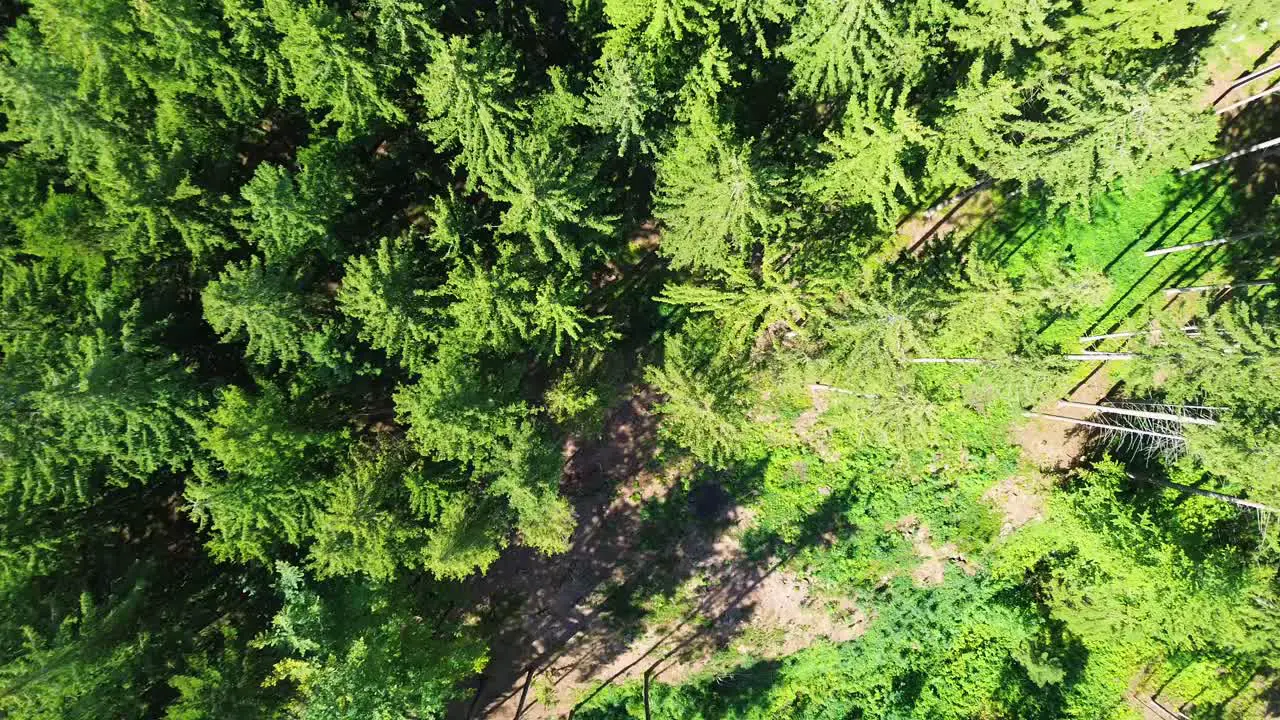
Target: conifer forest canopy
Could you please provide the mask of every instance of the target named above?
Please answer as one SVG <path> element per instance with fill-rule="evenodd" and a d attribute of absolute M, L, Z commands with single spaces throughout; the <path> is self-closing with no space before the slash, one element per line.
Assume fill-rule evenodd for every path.
<path fill-rule="evenodd" d="M 1259 0 L 0 0 L 0 720 L 552 720 L 1263 720 L 1280 716 L 1280 2 Z"/>

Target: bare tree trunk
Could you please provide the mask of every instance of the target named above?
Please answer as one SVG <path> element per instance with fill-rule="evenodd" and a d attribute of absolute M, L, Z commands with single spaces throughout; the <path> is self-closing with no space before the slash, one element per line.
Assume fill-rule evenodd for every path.
<path fill-rule="evenodd" d="M 1106 430 L 1157 438 L 1163 440 L 1175 441 L 1181 443 L 1186 440 L 1181 436 L 1140 429 L 1109 425 L 1086 420 L 1062 416 L 1028 411 L 1023 413 L 1024 417 L 1036 418 Z"/>
<path fill-rule="evenodd" d="M 1261 92 L 1255 94 L 1237 102 L 1219 109 L 1214 113 L 1217 115 L 1222 115 L 1234 109 L 1251 103 L 1254 101 L 1280 91 L 1280 84 L 1272 86 Z"/>
<path fill-rule="evenodd" d="M 1150 257 L 1207 247 L 1217 246 L 1229 243 L 1238 240 L 1259 236 L 1264 233 L 1255 231 L 1251 232 L 1228 236 L 1207 241 L 1172 246 L 1165 248 L 1161 248 L 1145 251 L 1143 255 Z"/>
<path fill-rule="evenodd" d="M 1209 292 L 1221 290 L 1274 285 L 1278 281 L 1272 280 L 1260 280 L 1240 283 L 1186 287 L 1184 288 L 1170 288 L 1165 290 L 1165 294 L 1170 297 L 1183 294 L 1202 292 Z"/>
<path fill-rule="evenodd" d="M 1197 418 L 1171 413 L 1139 410 L 1110 406 L 1096 405 L 1064 400 L 1060 400 L 1057 406 L 1089 410 L 1099 413 L 1112 414 L 1175 422 L 1179 423 L 1212 426 L 1220 425 L 1216 420 L 1205 418 Z"/>
<path fill-rule="evenodd" d="M 519 698 L 514 720 L 520 720 L 524 710 L 526 698 L 533 678 L 534 668 L 531 666 L 527 671 L 525 680 L 521 694 Z"/>
<path fill-rule="evenodd" d="M 645 716 L 645 720 L 651 720 L 650 699 L 650 671 L 646 670 L 643 676 L 643 699 Z"/>
<path fill-rule="evenodd" d="M 1245 76 L 1235 81 L 1228 90 L 1228 92 L 1259 78 L 1263 77 L 1277 70 L 1280 70 L 1280 63 L 1276 63 Z"/>
<path fill-rule="evenodd" d="M 1095 361 L 1118 360 L 1131 360 L 1138 356 L 1133 353 L 1115 352 L 1086 352 L 1082 353 L 1062 355 L 1062 359 L 1076 361 Z"/>
<path fill-rule="evenodd" d="M 1265 141 L 1238 151 L 1233 152 L 1216 159 L 1195 164 L 1179 172 L 1180 175 L 1185 175 L 1203 169 L 1227 162 L 1234 159 L 1280 145 L 1280 137 Z"/>
<path fill-rule="evenodd" d="M 859 393 L 851 390 L 823 384 L 817 383 L 808 386 L 809 390 L 815 392 L 829 392 L 859 397 L 869 399 L 878 399 L 882 396 L 875 394 Z"/>
<path fill-rule="evenodd" d="M 1088 344 L 1099 341 L 1110 339 L 1124 339 L 1152 334 L 1157 331 L 1132 331 L 1128 332 L 1122 332 L 1088 336 L 1081 336 L 1078 341 L 1083 344 Z M 1199 336 L 1199 329 L 1195 326 L 1188 325 L 1180 329 L 1190 336 Z"/>
<path fill-rule="evenodd" d="M 1225 502 L 1238 506 L 1271 513 L 1280 513 L 1280 509 L 1267 506 L 1263 504 L 1198 488 L 1156 478 L 1144 477 L 1139 478 L 1129 473 L 1130 478 L 1137 479 L 1166 488 Z"/>

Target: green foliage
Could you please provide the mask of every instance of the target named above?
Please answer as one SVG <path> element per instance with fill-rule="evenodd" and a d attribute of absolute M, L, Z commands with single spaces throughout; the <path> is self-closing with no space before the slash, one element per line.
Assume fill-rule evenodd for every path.
<path fill-rule="evenodd" d="M 600 563 L 619 557 L 649 629 L 691 613 L 724 553 L 719 503 L 741 510 L 727 590 L 768 557 L 810 590 L 803 616 L 831 607 L 866 634 L 760 662 L 726 651 L 677 687 L 655 686 L 652 711 L 677 718 L 1094 718 L 1115 714 L 1142 667 L 1196 714 L 1238 714 L 1230 696 L 1276 658 L 1275 541 L 1235 506 L 1142 483 L 1167 479 L 1279 505 L 1275 293 L 1256 289 L 1225 303 L 1175 306 L 1114 380 L 1150 400 L 1224 406 L 1218 426 L 1189 429 L 1184 456 L 1096 466 L 1060 486 L 1022 466 L 1008 431 L 1021 411 L 1059 397 L 1088 371 L 1053 360 L 1098 328 L 1151 316 L 1156 290 L 1184 274 L 1259 278 L 1270 236 L 1201 253 L 1175 274 L 1140 254 L 1147 243 L 1184 243 L 1275 224 L 1263 208 L 1274 188 L 1250 177 L 1252 159 L 1214 177 L 1162 173 L 1221 149 L 1203 91 L 1253 63 L 1275 13 L 1265 2 L 1194 0 L 575 0 L 569 3 L 430 3 L 419 0 L 27 0 L 0 11 L 0 409 L 0 716 L 7 718 L 441 718 L 513 626 L 542 627 L 475 576 L 515 544 L 548 556 L 568 550 L 580 507 L 640 508 L 637 544 L 600 545 Z M 909 254 L 893 230 L 919 227 L 918 204 L 970 189 L 970 203 Z M 644 715 L 639 695 L 629 686 L 604 690 L 579 716 Z M 1233 149 L 1267 126 L 1264 102 L 1235 117 L 1227 136 Z M 753 631 L 780 652 L 799 641 L 764 623 Z M 517 551 L 503 572 L 562 562 Z M 973 365 L 916 365 L 921 356 L 985 358 Z M 1203 329 L 1196 339 L 1170 329 L 1190 320 Z"/>
<path fill-rule="evenodd" d="M 305 354 L 322 364 L 326 358 L 325 337 L 321 323 L 315 311 L 316 299 L 301 290 L 297 281 L 288 273 L 253 256 L 247 264 L 230 266 L 204 289 L 202 296 L 205 319 L 225 342 L 246 340 L 245 354 L 248 358 L 264 365 L 276 362 L 286 366 L 301 362 Z"/>
<path fill-rule="evenodd" d="M 513 101 L 515 75 L 509 52 L 499 38 L 487 34 L 474 43 L 458 36 L 433 44 L 430 62 L 426 72 L 418 78 L 417 88 L 425 103 L 427 119 L 424 128 L 432 140 L 445 150 L 459 149 L 457 163 L 466 168 L 470 186 L 496 178 L 496 168 L 504 165 L 510 152 L 516 125 L 522 120 L 523 114 Z"/>
<path fill-rule="evenodd" d="M 290 716 L 312 720 L 356 717 L 381 719 L 441 716 L 448 702 L 461 696 L 458 685 L 480 671 L 487 660 L 483 646 L 463 636 L 461 627 L 453 619 L 427 620 L 435 615 L 404 588 L 378 588 L 356 585 L 340 588 L 327 599 L 321 596 L 296 568 L 280 563 L 278 588 L 285 601 L 269 632 L 258 644 L 278 649 L 287 656 L 276 665 L 271 683 L 290 682 L 296 685 L 296 697 L 289 707 Z"/>
<path fill-rule="evenodd" d="M 381 239 L 378 247 L 372 254 L 350 258 L 347 263 L 342 285 L 337 298 L 340 310 L 358 322 L 361 339 L 397 358 L 408 369 L 417 370 L 426 364 L 428 343 L 433 336 L 426 289 L 421 285 L 427 270 L 414 249 L 411 237 L 402 237 L 395 240 Z"/>
<path fill-rule="evenodd" d="M 916 192 L 904 166 L 913 148 L 926 143 L 923 127 L 906 111 L 900 108 L 893 113 L 891 122 L 884 122 L 871 118 L 855 118 L 852 114 L 846 117 L 845 125 L 840 134 L 829 134 L 823 150 L 833 158 L 814 181 L 814 190 L 822 201 L 869 205 L 882 228 L 891 226 L 902 213 L 904 201 L 912 201 Z"/>
<path fill-rule="evenodd" d="M 674 266 L 704 269 L 726 269 L 740 265 L 756 243 L 762 241 L 775 223 L 770 195 L 771 178 L 753 161 L 750 143 L 736 143 L 714 118 L 710 108 L 698 103 L 690 112 L 689 122 L 678 129 L 674 143 L 659 159 L 655 213 L 666 226 L 661 251 L 671 258 Z"/>
<path fill-rule="evenodd" d="M 888 3 L 881 0 L 818 0 L 806 4 L 796 20 L 788 42 L 780 52 L 795 65 L 792 70 L 796 90 L 820 99 L 830 100 L 853 96 L 876 95 L 886 90 L 914 84 L 919 78 L 928 57 L 928 39 L 919 27 L 920 21 L 913 15 L 926 13 L 927 3 Z"/>
<path fill-rule="evenodd" d="M 148 718 L 148 704 L 137 681 L 143 667 L 155 659 L 151 654 L 151 638 L 136 629 L 136 621 L 142 609 L 143 587 L 136 585 L 125 590 L 120 597 L 98 602 L 88 592 L 80 596 L 78 607 L 70 610 L 58 620 L 55 632 L 43 634 L 30 627 L 24 629 L 24 646 L 19 660 L 0 666 L 0 708 L 7 716 L 21 720 L 50 720 L 69 717 L 92 717 L 106 707 L 121 718 Z"/>
<path fill-rule="evenodd" d="M 758 431 L 747 416 L 749 405 L 748 372 L 738 363 L 740 355 L 719 352 L 714 339 L 716 329 L 713 324 L 703 323 L 692 328 L 689 337 L 669 337 L 664 348 L 663 365 L 648 368 L 645 379 L 666 396 L 657 408 L 664 418 L 661 428 L 664 437 L 689 450 L 701 461 L 717 466 L 748 458 L 758 450 Z"/>
<path fill-rule="evenodd" d="M 378 120 L 394 122 L 406 119 L 403 111 L 387 96 L 390 80 L 388 68 L 371 62 L 350 21 L 316 0 L 263 0 L 263 8 L 274 28 L 280 34 L 279 51 L 289 70 L 284 90 L 299 97 L 307 109 L 325 111 L 324 120 L 339 124 L 339 138 L 349 138 L 367 130 Z"/>
<path fill-rule="evenodd" d="M 281 167 L 265 163 L 258 166 L 252 179 L 243 186 L 240 194 L 249 205 L 243 222 L 243 233 L 263 255 L 268 264 L 283 264 L 308 251 L 329 255 L 335 251 L 336 240 L 333 236 L 333 222 L 353 197 L 347 170 L 340 156 L 341 148 L 331 145 L 307 147 L 298 153 L 301 172 L 294 174 Z"/>
<path fill-rule="evenodd" d="M 262 691 L 261 684 L 270 668 L 265 666 L 260 656 L 247 647 L 232 626 L 224 625 L 218 628 L 220 651 L 196 654 L 188 657 L 182 674 L 175 675 L 168 681 L 179 697 L 166 708 L 164 720 L 215 720 L 221 718 L 252 715 L 265 718 L 282 717 L 278 712 L 279 699 Z"/>
<path fill-rule="evenodd" d="M 207 548 L 216 558 L 237 560 L 266 559 L 276 543 L 299 544 L 312 530 L 315 514 L 326 496 L 328 468 L 344 439 L 341 432 L 309 429 L 293 416 L 295 412 L 284 395 L 268 385 L 257 398 L 233 386 L 220 391 L 217 405 L 197 434 L 209 458 L 195 464 L 196 478 L 186 486 L 188 509 L 196 523 L 212 532 Z"/>

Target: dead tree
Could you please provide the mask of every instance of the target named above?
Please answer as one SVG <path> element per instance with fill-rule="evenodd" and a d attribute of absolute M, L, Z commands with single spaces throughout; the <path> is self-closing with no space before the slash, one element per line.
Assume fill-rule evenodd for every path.
<path fill-rule="evenodd" d="M 1186 438 L 1181 435 L 1168 431 L 1175 428 L 1153 429 L 1110 424 L 1057 415 L 1027 411 L 1023 413 L 1024 417 L 1035 418 L 1101 430 L 1106 437 L 1123 445 L 1129 442 L 1136 443 L 1138 448 L 1147 455 L 1155 456 L 1160 455 L 1175 456 L 1185 449 Z"/>
<path fill-rule="evenodd" d="M 1096 413 L 1113 414 L 1186 424 L 1193 424 L 1211 426 L 1220 425 L 1216 420 L 1209 418 L 1197 417 L 1176 413 L 1163 412 L 1133 409 L 1116 406 L 1097 405 L 1064 400 L 1060 400 L 1057 406 L 1088 410 Z"/>
<path fill-rule="evenodd" d="M 1158 256 L 1172 253 L 1222 245 L 1239 240 L 1258 236 L 1264 233 L 1255 231 L 1199 242 L 1172 246 L 1145 251 L 1144 255 L 1148 257 Z"/>
<path fill-rule="evenodd" d="M 1083 344 L 1089 344 L 1103 340 L 1114 339 L 1123 339 L 1154 334 L 1159 331 L 1150 330 L 1148 331 L 1137 331 L 1121 332 L 1087 336 L 1081 336 L 1078 341 Z M 1199 327 L 1188 325 L 1180 329 L 1189 336 L 1199 336 Z"/>
<path fill-rule="evenodd" d="M 1184 175 L 1221 164 L 1232 160 L 1241 157 L 1268 149 L 1273 147 L 1280 146 L 1280 137 L 1265 141 L 1237 151 L 1230 153 L 1219 158 L 1195 164 L 1179 172 L 1180 175 Z"/>
<path fill-rule="evenodd" d="M 1221 115 L 1235 109 L 1249 104 L 1259 99 L 1280 91 L 1280 84 L 1276 84 L 1261 92 L 1257 93 L 1237 102 L 1219 109 L 1214 114 Z"/>
<path fill-rule="evenodd" d="M 990 360 L 979 358 L 913 358 L 908 361 L 915 364 L 990 364 Z"/>
<path fill-rule="evenodd" d="M 1130 360 L 1134 359 L 1138 356 L 1133 353 L 1117 352 L 1094 352 L 1090 351 L 1076 354 L 1069 354 L 1061 356 L 1065 360 L 1086 362 L 1093 361 L 1122 360 Z"/>
<path fill-rule="evenodd" d="M 1280 513 L 1280 508 L 1275 508 L 1256 502 L 1194 487 L 1156 478 L 1146 477 L 1136 478 L 1133 474 L 1128 474 L 1131 479 L 1140 479 L 1146 482 L 1166 488 L 1215 500 L 1235 505 L 1244 508 L 1252 509 L 1262 513 Z"/>
<path fill-rule="evenodd" d="M 1210 292 L 1240 288 L 1267 286 L 1276 284 L 1277 280 L 1258 280 L 1239 283 L 1185 287 L 1183 288 L 1170 288 L 1165 290 L 1166 296 L 1172 297 L 1176 295 L 1203 292 Z"/>
<path fill-rule="evenodd" d="M 1058 359 L 1081 362 L 1115 360 L 1129 360 L 1138 357 L 1132 353 L 1110 352 L 1084 352 L 1080 353 L 1056 356 Z M 996 360 L 980 358 L 912 358 L 907 361 L 914 364 L 994 364 Z"/>
<path fill-rule="evenodd" d="M 808 385 L 808 389 L 812 392 L 828 392 L 858 397 L 868 399 L 879 399 L 881 396 L 877 394 L 861 393 L 843 388 L 817 383 Z"/>

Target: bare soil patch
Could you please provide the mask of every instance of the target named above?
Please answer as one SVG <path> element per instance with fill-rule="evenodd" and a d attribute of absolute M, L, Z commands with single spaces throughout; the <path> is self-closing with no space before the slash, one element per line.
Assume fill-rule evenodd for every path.
<path fill-rule="evenodd" d="M 1002 512 L 1003 521 L 1000 532 L 1001 537 L 1007 536 L 1019 528 L 1043 517 L 1044 505 L 1044 498 L 1042 494 L 1044 479 L 1037 475 L 1029 477 L 1022 474 L 1011 477 L 992 487 L 982 497 Z"/>
<path fill-rule="evenodd" d="M 497 720 L 555 718 L 565 717 L 579 700 L 600 686 L 642 677 L 646 671 L 666 682 L 676 682 L 705 667 L 713 655 L 732 646 L 754 657 L 780 657 L 823 639 L 846 641 L 861 635 L 870 620 L 853 604 L 819 596 L 808 584 L 785 571 L 783 559 L 752 560 L 743 549 L 740 538 L 753 521 L 749 510 L 735 506 L 721 489 L 690 496 L 689 517 L 698 517 L 659 551 L 644 544 L 647 506 L 669 502 L 671 488 L 680 482 L 675 471 L 655 471 L 656 419 L 651 409 L 657 397 L 648 388 L 638 388 L 627 402 L 610 414 L 601 440 L 568 443 L 562 491 L 573 500 L 579 523 L 568 553 L 550 558 L 524 548 L 511 548 L 470 588 L 474 604 L 502 610 L 510 619 L 491 646 L 491 657 L 477 701 L 454 706 L 451 718 L 489 718 Z M 655 625 L 644 618 L 629 621 L 610 615 L 609 594 L 655 572 L 653 567 L 670 559 L 671 552 L 676 559 L 667 572 L 674 587 L 696 587 L 688 606 L 664 624 Z M 521 697 L 530 668 L 533 678 L 521 707 Z"/>
<path fill-rule="evenodd" d="M 908 515 L 899 520 L 894 527 L 907 539 L 912 543 L 913 551 L 922 562 L 910 573 L 915 585 L 922 587 L 938 586 L 943 584 L 945 572 L 948 563 L 955 563 L 965 574 L 973 576 L 979 568 L 966 558 L 952 542 L 937 546 L 932 543 L 928 526 L 924 524 L 914 515 Z"/>
<path fill-rule="evenodd" d="M 1088 435 L 1084 428 L 1063 423 L 1036 418 L 1031 418 L 1014 428 L 1012 434 L 1014 442 L 1022 447 L 1025 457 L 1042 470 L 1060 472 L 1074 467 L 1083 451 Z M 1082 383 L 1071 392 L 1066 399 L 1081 403 L 1096 404 L 1107 396 L 1114 385 L 1106 365 L 1102 364 Z M 1089 411 L 1075 408 L 1058 408 L 1056 400 L 1042 412 L 1085 420 L 1089 415 Z"/>

